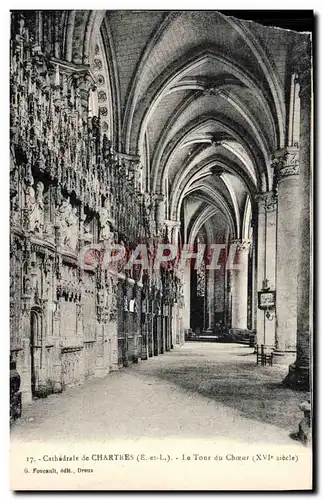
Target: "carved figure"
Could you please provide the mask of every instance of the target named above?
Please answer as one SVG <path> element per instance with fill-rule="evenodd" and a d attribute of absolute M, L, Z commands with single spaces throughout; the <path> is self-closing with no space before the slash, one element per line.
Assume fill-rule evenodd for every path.
<path fill-rule="evenodd" d="M 91 231 L 91 220 L 87 220 L 86 214 L 83 212 L 81 213 L 80 222 L 80 230 L 85 242 L 91 242 L 93 239 L 93 235 Z"/>
<path fill-rule="evenodd" d="M 105 306 L 106 298 L 105 290 L 102 288 L 100 288 L 97 293 L 97 298 L 99 307 L 100 306 Z"/>
<path fill-rule="evenodd" d="M 28 212 L 29 220 L 29 229 L 33 232 L 42 235 L 43 228 L 44 222 L 44 209 L 43 196 L 44 186 L 42 182 L 38 182 L 36 186 L 36 193 L 32 185 L 27 186 L 26 191 L 26 207 Z"/>
<path fill-rule="evenodd" d="M 76 249 L 78 236 L 78 223 L 77 208 L 72 208 L 69 198 L 63 200 L 61 204 L 56 210 L 56 226 L 59 231 L 59 236 L 60 244 L 65 245 L 74 250 Z"/>
<path fill-rule="evenodd" d="M 109 290 L 110 306 L 110 319 L 113 320 L 116 318 L 117 310 L 117 285 L 115 281 L 111 278 L 110 277 L 110 282 L 111 286 Z"/>
<path fill-rule="evenodd" d="M 32 294 L 32 288 L 31 281 L 29 277 L 25 277 L 24 280 L 24 294 L 28 296 Z"/>
<path fill-rule="evenodd" d="M 72 208 L 68 215 L 67 224 L 68 228 L 66 237 L 65 244 L 74 250 L 75 250 L 77 246 L 78 234 L 78 221 L 77 208 Z"/>
<path fill-rule="evenodd" d="M 107 241 L 111 241 L 113 238 L 113 234 L 111 230 L 112 229 L 111 208 L 110 204 L 108 199 L 106 199 L 104 205 L 104 206 L 100 211 L 100 240 Z"/>

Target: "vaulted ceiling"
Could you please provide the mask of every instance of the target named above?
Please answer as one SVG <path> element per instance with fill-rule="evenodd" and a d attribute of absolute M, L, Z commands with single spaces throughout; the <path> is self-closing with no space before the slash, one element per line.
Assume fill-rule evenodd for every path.
<path fill-rule="evenodd" d="M 106 48 L 111 85 L 119 111 L 119 146 L 125 153 L 140 155 L 145 173 L 145 189 L 166 195 L 167 218 L 178 220 L 181 215 L 182 206 L 191 207 L 186 225 L 190 229 L 198 219 L 202 225 L 210 219 L 232 237 L 244 237 L 246 213 L 250 216 L 256 193 L 272 188 L 272 170 L 270 165 L 273 152 L 284 145 L 286 113 L 285 108 L 286 49 L 290 33 L 281 30 L 273 35 L 273 28 L 266 28 L 225 16 L 215 11 L 106 11 L 101 26 L 101 36 Z"/>

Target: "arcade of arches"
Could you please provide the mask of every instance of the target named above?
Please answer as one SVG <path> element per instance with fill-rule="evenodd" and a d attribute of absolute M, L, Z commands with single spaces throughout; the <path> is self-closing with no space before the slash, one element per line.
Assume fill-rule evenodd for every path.
<path fill-rule="evenodd" d="M 11 31 L 10 100 L 11 123 L 10 168 L 11 277 L 10 284 L 11 355 L 21 376 L 23 402 L 30 402 L 33 396 L 58 392 L 91 376 L 103 377 L 120 366 L 157 356 L 184 343 L 186 331 L 215 332 L 221 327 L 229 335 L 256 333 L 258 344 L 273 346 L 273 363 L 287 364 L 285 383 L 309 388 L 311 349 L 311 251 L 311 48 L 309 35 L 267 27 L 225 16 L 215 11 L 46 11 L 13 11 Z M 114 268 L 104 268 L 100 255 L 107 242 L 125 247 L 130 256 L 139 243 L 153 251 L 159 243 L 170 243 L 183 253 L 184 244 L 194 252 L 206 249 L 199 266 L 187 264 L 180 273 L 172 262 L 161 267 L 127 266 L 120 259 Z M 210 248 L 219 255 L 217 267 L 209 266 Z M 84 248 L 92 248 L 85 263 L 80 260 Z M 228 251 L 233 247 L 236 252 L 229 267 Z M 269 299 L 268 307 L 259 303 Z"/>

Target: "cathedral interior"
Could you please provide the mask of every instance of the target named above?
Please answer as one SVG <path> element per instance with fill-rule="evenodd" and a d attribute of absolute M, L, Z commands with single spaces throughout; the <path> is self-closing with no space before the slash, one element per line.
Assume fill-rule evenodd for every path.
<path fill-rule="evenodd" d="M 308 34 L 262 26 L 213 11 L 161 11 L 46 10 L 12 12 L 10 50 L 10 357 L 21 378 L 22 404 L 83 382 L 90 377 L 105 377 L 112 371 L 179 348 L 189 336 L 225 334 L 228 338 L 256 338 L 256 344 L 270 349 L 272 364 L 286 364 L 284 384 L 309 389 L 311 376 L 312 314 L 312 127 L 311 39 Z M 171 245 L 178 253 L 158 266 L 140 264 L 144 247 L 153 255 L 159 245 Z M 125 249 L 125 257 L 106 267 L 102 256 L 111 246 Z M 193 257 L 179 270 L 177 257 L 187 251 L 195 255 L 203 253 L 199 267 Z M 218 265 L 208 265 L 217 251 Z M 236 250 L 229 266 L 230 249 Z"/>

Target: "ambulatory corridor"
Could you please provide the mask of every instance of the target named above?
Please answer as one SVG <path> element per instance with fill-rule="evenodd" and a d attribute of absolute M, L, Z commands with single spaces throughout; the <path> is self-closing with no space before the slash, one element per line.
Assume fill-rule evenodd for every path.
<path fill-rule="evenodd" d="M 312 361 L 316 348 L 313 338 L 314 260 L 313 193 L 313 44 L 314 16 L 310 15 L 312 30 L 292 29 L 286 19 L 254 17 L 214 10 L 77 10 L 13 10 L 10 17 L 10 328 L 10 410 L 12 470 L 24 476 L 12 485 L 56 489 L 59 469 L 55 464 L 52 484 L 45 475 L 35 482 L 38 468 L 47 467 L 45 457 L 83 454 L 96 475 L 62 479 L 62 487 L 97 489 L 102 471 L 101 486 L 163 488 L 165 479 L 170 488 L 208 487 L 210 476 L 217 488 L 231 489 L 232 477 L 240 488 L 247 475 L 254 488 L 295 489 L 311 469 Z M 274 466 L 255 469 L 236 466 L 228 472 L 224 465 L 239 444 L 241 454 L 255 459 L 263 453 Z M 224 457 L 222 465 L 197 470 L 180 457 L 196 453 Z M 92 454 L 132 456 L 130 465 L 90 464 Z M 182 465 L 158 471 L 152 462 L 139 459 L 142 453 L 154 457 L 164 453 Z M 85 464 L 62 468 L 76 474 Z"/>
<path fill-rule="evenodd" d="M 114 372 L 101 379 L 94 378 L 86 381 L 83 386 L 71 387 L 59 395 L 53 394 L 43 399 L 36 399 L 23 413 L 21 418 L 13 426 L 11 432 L 13 440 L 33 441 L 66 440 L 67 435 L 70 442 L 82 439 L 90 441 L 128 438 L 164 437 L 225 438 L 243 442 L 287 444 L 301 446 L 288 436 L 296 430 L 303 413 L 298 408 L 300 402 L 307 398 L 307 393 L 283 387 L 281 380 L 285 366 L 261 367 L 257 366 L 253 349 L 241 344 L 188 342 L 184 346 L 165 354 Z"/>

